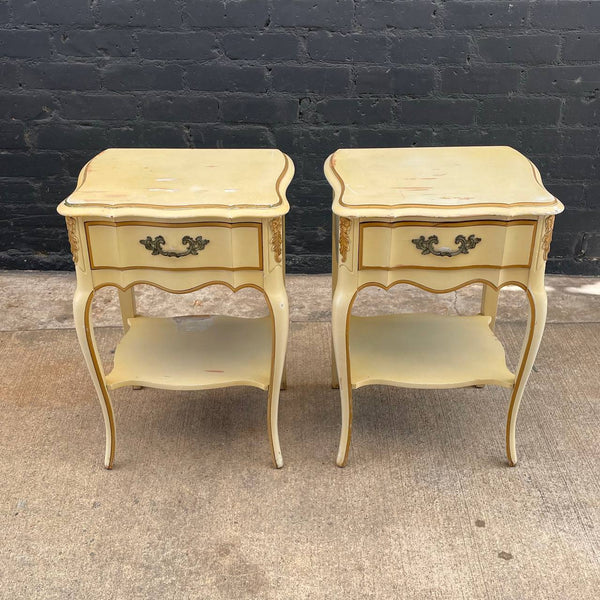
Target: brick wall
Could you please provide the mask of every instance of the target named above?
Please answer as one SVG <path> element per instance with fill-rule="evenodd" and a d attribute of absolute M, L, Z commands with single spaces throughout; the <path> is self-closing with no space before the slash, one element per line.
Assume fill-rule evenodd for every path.
<path fill-rule="evenodd" d="M 569 207 L 557 220 L 549 272 L 600 274 L 599 132 L 600 128 L 600 1 L 506 1 L 212 0 L 0 0 L 0 268 L 71 268 L 64 224 L 54 208 L 73 188 L 78 170 L 96 153 L 109 146 L 212 147 L 278 147 L 293 156 L 298 174 L 288 193 L 293 207 L 288 219 L 287 246 L 290 271 L 321 272 L 330 270 L 330 191 L 322 175 L 323 159 L 337 147 L 488 144 L 508 144 L 524 152 L 539 166 L 547 186 Z"/>

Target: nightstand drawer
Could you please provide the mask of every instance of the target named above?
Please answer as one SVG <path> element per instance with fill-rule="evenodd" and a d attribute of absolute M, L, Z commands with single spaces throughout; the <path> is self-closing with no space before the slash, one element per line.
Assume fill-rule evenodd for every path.
<path fill-rule="evenodd" d="M 260 223 L 248 222 L 239 223 L 211 222 L 187 223 L 167 223 L 132 221 L 123 222 L 87 221 L 85 225 L 91 269 L 137 269 L 196 270 L 261 270 L 263 266 L 262 253 L 262 229 Z"/>
<path fill-rule="evenodd" d="M 457 222 L 364 222 L 360 224 L 359 269 L 383 269 L 387 270 L 405 268 L 430 269 L 442 269 L 519 267 L 528 269 L 531 265 L 536 229 L 536 221 L 525 220 L 503 221 L 484 220 Z"/>

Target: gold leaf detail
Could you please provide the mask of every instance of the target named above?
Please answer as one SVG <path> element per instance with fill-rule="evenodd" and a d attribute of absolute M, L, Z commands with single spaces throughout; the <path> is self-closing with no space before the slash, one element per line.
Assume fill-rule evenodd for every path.
<path fill-rule="evenodd" d="M 542 242 L 543 256 L 543 260 L 546 262 L 549 254 L 555 217 L 554 215 L 547 217 L 544 223 L 544 232 Z"/>
<path fill-rule="evenodd" d="M 79 242 L 76 231 L 76 218 L 68 216 L 64 219 L 66 219 L 66 223 L 69 241 L 74 263 L 77 264 L 79 259 L 78 252 L 79 254 Z"/>
<path fill-rule="evenodd" d="M 350 230 L 352 222 L 349 218 L 341 217 L 340 220 L 339 243 L 339 249 L 342 261 L 345 262 L 346 260 L 350 242 L 349 239 Z"/>
<path fill-rule="evenodd" d="M 282 222 L 281 218 L 275 218 L 270 220 L 271 236 L 271 248 L 274 254 L 276 262 L 280 263 L 282 260 Z"/>

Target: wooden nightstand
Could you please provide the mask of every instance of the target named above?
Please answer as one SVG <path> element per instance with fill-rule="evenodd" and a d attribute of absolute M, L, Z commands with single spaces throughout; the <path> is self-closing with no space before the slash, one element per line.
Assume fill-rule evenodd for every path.
<path fill-rule="evenodd" d="M 334 388 L 339 384 L 342 409 L 342 428 L 337 461 L 338 467 L 346 465 L 350 445 L 352 416 L 352 389 L 374 384 L 421 388 L 448 388 L 492 384 L 512 388 L 506 431 L 506 448 L 509 464 L 516 465 L 515 426 L 519 404 L 542 338 L 547 308 L 544 275 L 555 215 L 565 207 L 543 187 L 538 169 L 525 157 L 510 147 L 459 147 L 451 148 L 352 149 L 335 151 L 325 162 L 325 174 L 334 191 L 332 332 L 335 362 L 333 369 Z M 387 289 L 401 282 L 434 293 L 445 293 L 476 283 L 484 283 L 481 316 L 456 317 L 416 314 L 359 318 L 350 315 L 357 293 L 369 285 Z M 527 333 L 515 374 L 507 369 L 503 347 L 493 333 L 499 290 L 506 285 L 518 286 L 526 293 L 530 307 Z"/>
<path fill-rule="evenodd" d="M 190 390 L 242 385 L 268 389 L 268 429 L 275 466 L 283 466 L 277 427 L 279 392 L 283 374 L 288 331 L 288 302 L 284 284 L 284 216 L 290 209 L 284 193 L 295 172 L 291 159 L 277 150 L 108 149 L 91 160 L 81 171 L 76 191 L 58 206 L 58 212 L 65 216 L 77 275 L 77 287 L 73 303 L 77 335 L 103 411 L 106 429 L 105 467 L 111 468 L 115 457 L 115 427 L 109 390 L 128 385 Z M 249 287 L 259 290 L 264 296 L 271 316 L 261 319 L 238 319 L 229 317 L 164 319 L 136 316 L 133 287 L 143 282 L 173 293 L 188 293 L 213 284 L 222 284 L 234 291 Z M 89 312 L 95 291 L 106 286 L 117 287 L 126 333 L 116 349 L 113 371 L 106 376 L 99 359 Z"/>

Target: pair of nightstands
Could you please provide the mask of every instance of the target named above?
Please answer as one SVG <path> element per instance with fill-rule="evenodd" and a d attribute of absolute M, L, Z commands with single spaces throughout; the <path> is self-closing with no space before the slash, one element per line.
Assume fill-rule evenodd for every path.
<path fill-rule="evenodd" d="M 334 386 L 339 384 L 342 408 L 342 429 L 337 464 L 344 467 L 348 457 L 352 419 L 352 389 L 371 384 L 429 388 L 443 388 L 493 384 L 512 388 L 507 427 L 507 452 L 510 465 L 516 464 L 515 427 L 518 408 L 541 338 L 547 312 L 543 278 L 554 218 L 563 205 L 543 188 L 537 168 L 517 151 L 506 147 L 337 150 L 325 163 L 325 173 L 334 191 L 332 332 L 335 359 Z M 246 385 L 268 390 L 268 429 L 275 466 L 283 466 L 277 427 L 279 393 L 283 378 L 289 314 L 284 282 L 286 189 L 295 173 L 291 159 L 277 150 L 218 150 L 110 149 L 93 158 L 82 170 L 76 191 L 58 207 L 66 219 L 77 276 L 74 311 L 77 334 L 103 410 L 106 428 L 105 467 L 112 468 L 115 449 L 115 426 L 109 391 L 127 385 L 186 390 Z M 226 317 L 167 319 L 136 316 L 133 286 L 144 283 L 175 293 L 187 293 L 217 283 L 236 291 L 250 286 L 263 293 L 270 316 L 256 320 Z M 445 317 L 421 314 L 362 318 L 350 316 L 358 291 L 370 285 L 387 289 L 402 282 L 441 294 L 475 283 L 484 283 L 481 316 Z M 508 371 L 502 346 L 493 333 L 499 290 L 506 285 L 517 285 L 526 292 L 530 308 L 528 331 L 516 373 Z M 125 333 L 116 350 L 113 371 L 106 376 L 98 355 L 89 311 L 95 291 L 108 285 L 118 288 Z"/>

